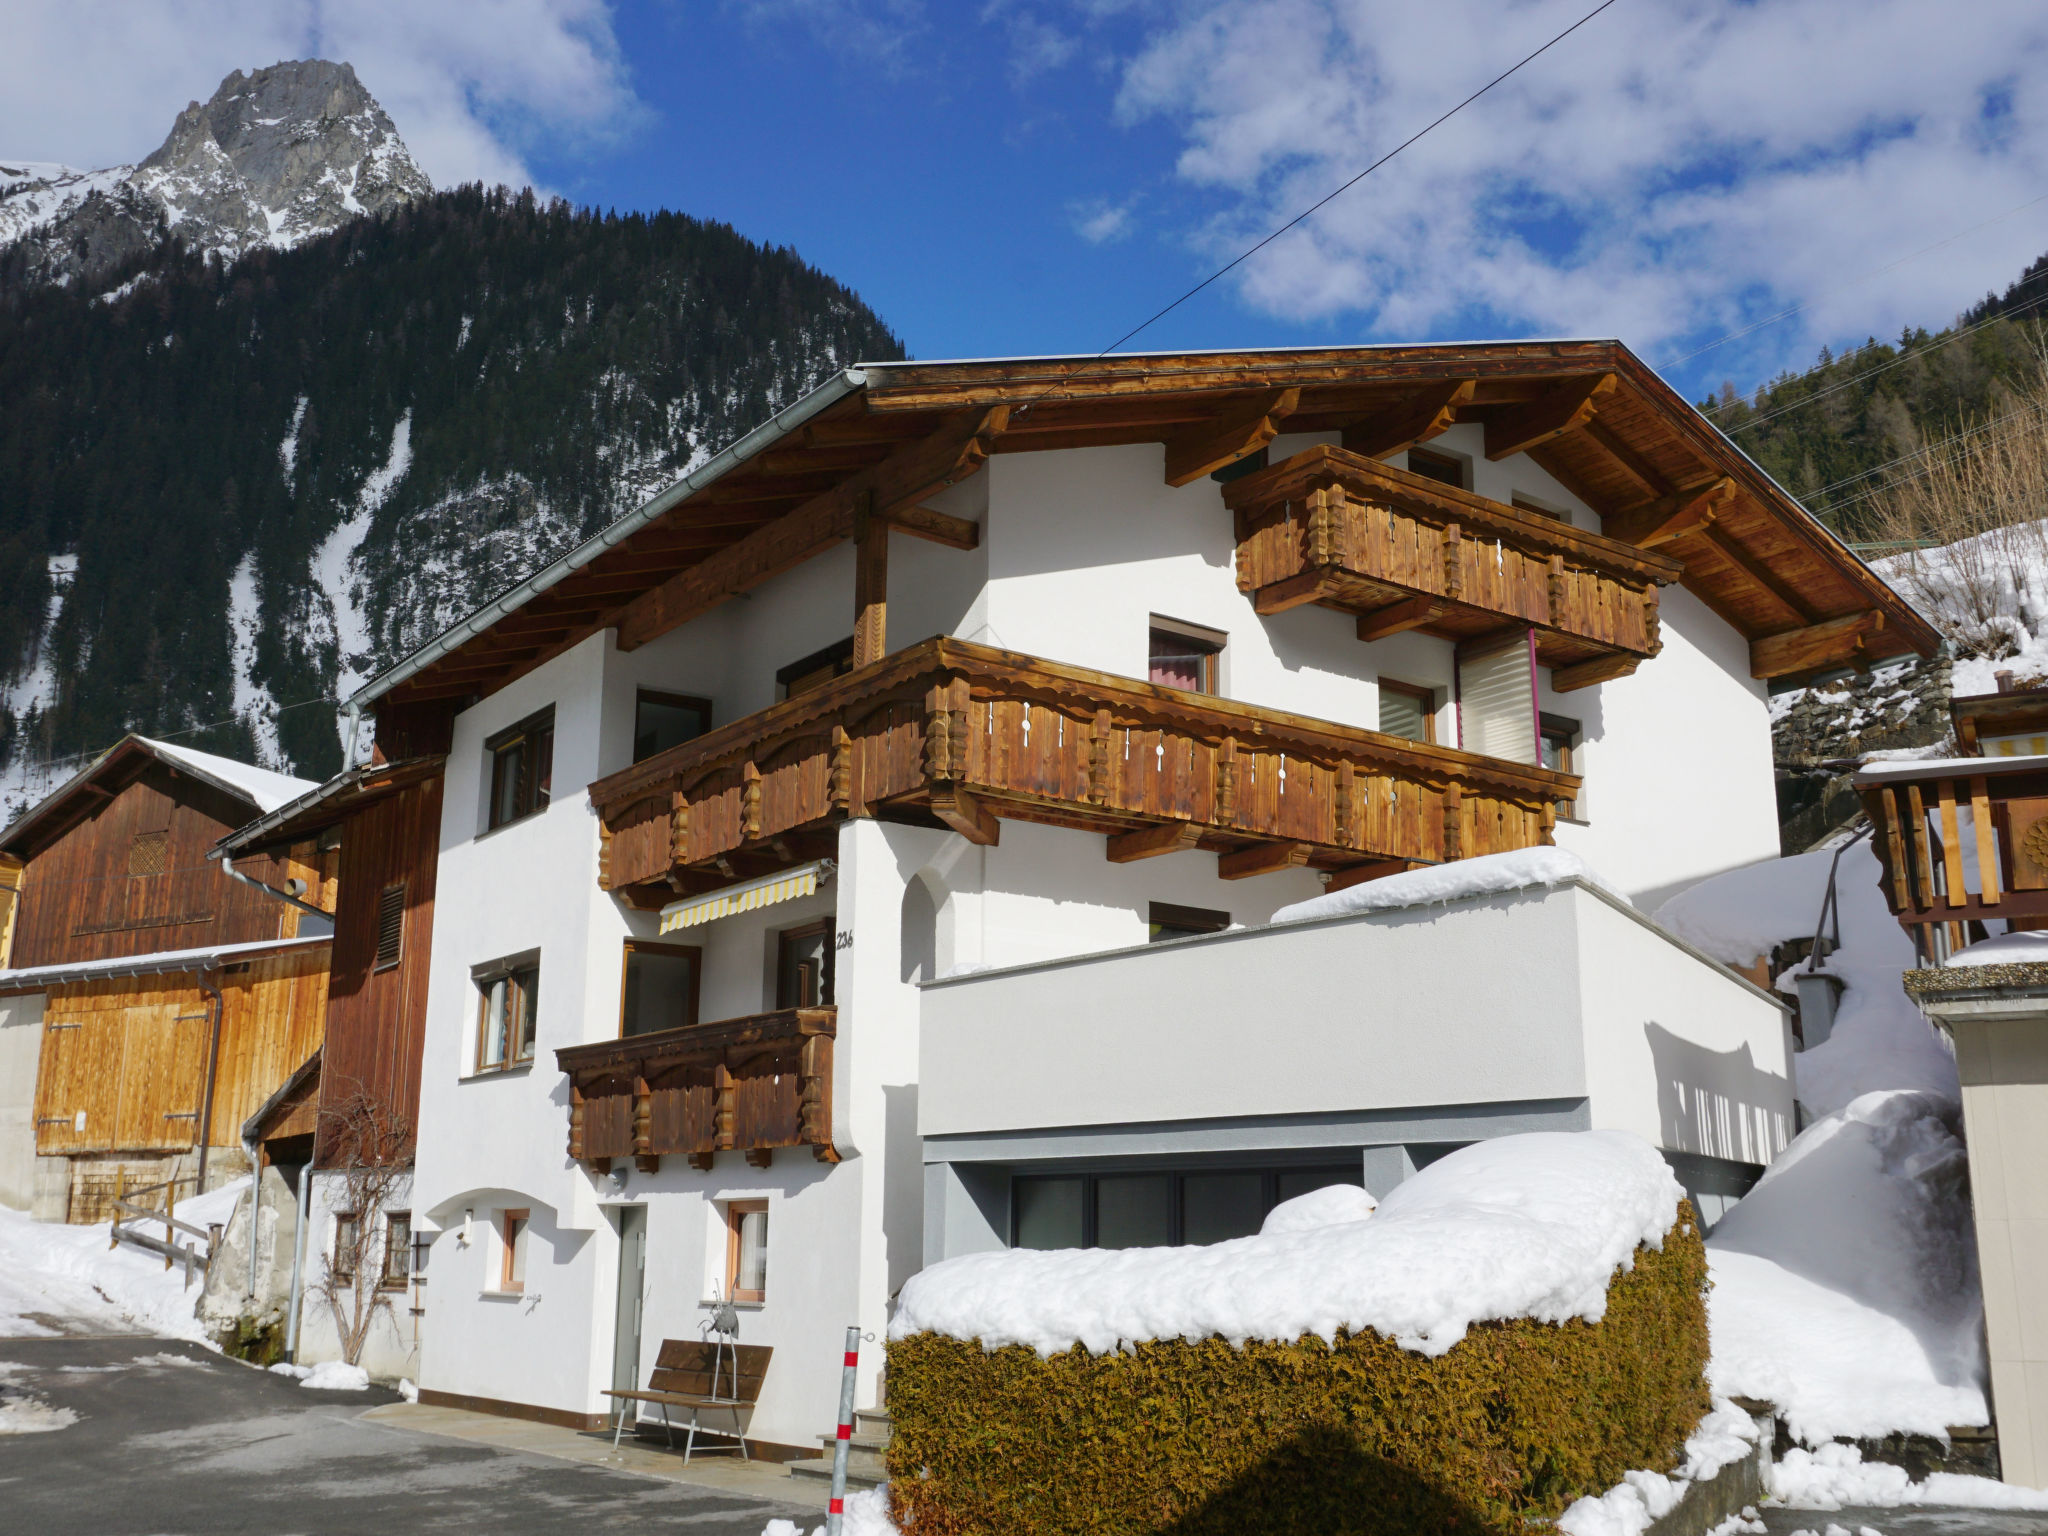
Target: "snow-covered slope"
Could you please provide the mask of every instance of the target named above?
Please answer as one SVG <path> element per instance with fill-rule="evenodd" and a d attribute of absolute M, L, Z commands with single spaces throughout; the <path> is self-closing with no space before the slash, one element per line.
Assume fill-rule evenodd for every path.
<path fill-rule="evenodd" d="M 228 260 L 260 246 L 288 247 L 364 213 L 380 212 L 427 195 L 433 190 L 384 112 L 347 64 L 307 59 L 228 76 L 208 102 L 191 102 L 159 149 L 137 164 L 90 171 L 49 163 L 0 160 L 0 247 L 19 245 L 20 281 L 95 284 L 126 260 L 174 238 L 188 248 Z"/>

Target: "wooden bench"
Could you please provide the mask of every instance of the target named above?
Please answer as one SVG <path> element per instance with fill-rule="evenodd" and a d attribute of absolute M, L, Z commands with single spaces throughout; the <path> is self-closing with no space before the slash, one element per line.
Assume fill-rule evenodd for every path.
<path fill-rule="evenodd" d="M 619 1400 L 614 1437 L 615 1449 L 621 1437 L 629 1401 L 659 1404 L 669 1445 L 674 1446 L 670 1407 L 690 1409 L 684 1459 L 688 1465 L 703 1411 L 730 1413 L 739 1453 L 748 1460 L 742 1416 L 757 1402 L 773 1347 L 665 1339 L 645 1390 L 608 1390 L 604 1395 Z"/>

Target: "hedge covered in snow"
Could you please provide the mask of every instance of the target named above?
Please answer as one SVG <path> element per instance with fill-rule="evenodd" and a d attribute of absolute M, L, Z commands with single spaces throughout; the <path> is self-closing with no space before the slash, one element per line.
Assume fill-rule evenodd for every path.
<path fill-rule="evenodd" d="M 1504 1138 L 1453 1154 L 1395 1190 L 1372 1216 L 1197 1248 L 977 1255 L 934 1266 L 905 1288 L 888 1350 L 893 1514 L 906 1536 L 1043 1536 L 1084 1530 L 1099 1536 L 1332 1531 L 1517 1533 L 1637 1469 L 1670 1469 L 1707 1408 L 1706 1257 L 1689 1208 L 1652 1149 L 1617 1132 Z"/>

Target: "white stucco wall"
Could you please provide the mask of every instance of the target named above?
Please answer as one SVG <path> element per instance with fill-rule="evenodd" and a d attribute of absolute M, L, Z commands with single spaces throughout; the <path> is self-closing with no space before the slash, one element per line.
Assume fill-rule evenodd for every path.
<path fill-rule="evenodd" d="M 35 1181 L 35 1144 L 34 1105 L 42 1041 L 43 993 L 0 997 L 0 1205 L 26 1211 L 34 1205 Z"/>
<path fill-rule="evenodd" d="M 316 1172 L 308 1182 L 313 1214 L 305 1236 L 301 1277 L 300 1323 L 296 1361 L 306 1366 L 345 1358 L 334 1306 L 320 1290 L 335 1249 L 337 1211 L 348 1209 L 351 1204 L 342 1174 Z M 425 1320 L 411 1310 L 424 1299 L 425 1285 L 383 1292 L 385 1304 L 374 1311 L 357 1363 L 377 1380 L 417 1379 Z M 372 1225 L 368 1250 L 370 1264 L 381 1269 L 382 1215 L 410 1210 L 414 1192 L 410 1180 L 398 1180 L 387 1204 Z M 342 1286 L 338 1295 L 345 1318 L 356 1316 L 354 1287 Z M 281 1260 L 288 1277 L 290 1259 Z"/>

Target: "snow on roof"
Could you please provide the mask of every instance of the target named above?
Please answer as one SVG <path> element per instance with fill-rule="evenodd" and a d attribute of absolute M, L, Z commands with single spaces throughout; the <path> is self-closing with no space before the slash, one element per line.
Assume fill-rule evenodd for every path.
<path fill-rule="evenodd" d="M 331 942 L 331 934 L 318 934 L 286 939 L 262 940 L 46 966 L 0 970 L 0 993 L 18 993 L 73 980 L 84 980 L 99 976 L 158 974 L 205 968 L 216 962 L 250 954 L 277 952 Z"/>
<path fill-rule="evenodd" d="M 318 782 L 298 778 L 227 758 L 147 738 L 136 738 L 163 759 L 180 764 L 251 801 L 262 812 L 267 813 L 315 789 Z"/>
<path fill-rule="evenodd" d="M 1443 1355 L 1478 1321 L 1525 1317 L 1551 1322 L 1601 1319 L 1613 1273 L 1631 1265 L 1638 1244 L 1658 1245 L 1675 1220 L 1684 1192 L 1658 1152 L 1630 1132 L 1596 1131 L 1514 1135 L 1474 1144 L 1442 1158 L 1386 1195 L 1373 1216 L 1199 1246 L 1047 1251 L 1016 1249 L 968 1255 L 936 1263 L 905 1283 L 889 1335 L 897 1340 L 924 1331 L 981 1341 L 989 1349 L 1022 1342 L 1048 1356 L 1080 1343 L 1097 1354 L 1147 1339 L 1291 1340 L 1370 1328 L 1421 1354 Z"/>
<path fill-rule="evenodd" d="M 1506 893 L 1535 886 L 1555 886 L 1577 879 L 1618 895 L 1575 854 L 1557 847 L 1536 847 L 1469 858 L 1380 878 L 1279 909 L 1271 919 L 1275 924 L 1451 901 L 1477 895 Z"/>
<path fill-rule="evenodd" d="M 2001 756 L 1990 757 L 1925 758 L 1905 761 L 1867 762 L 1856 773 L 1857 782 L 1883 780 L 1908 780 L 1942 776 L 1964 776 L 2048 770 L 2048 756 Z"/>
<path fill-rule="evenodd" d="M 1946 967 L 1977 967 L 2048 963 L 2048 932 L 2032 931 L 2018 931 L 1994 936 L 1972 944 L 1950 956 L 1944 963 Z"/>

